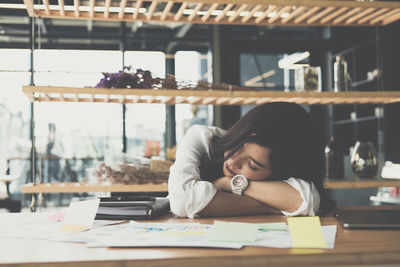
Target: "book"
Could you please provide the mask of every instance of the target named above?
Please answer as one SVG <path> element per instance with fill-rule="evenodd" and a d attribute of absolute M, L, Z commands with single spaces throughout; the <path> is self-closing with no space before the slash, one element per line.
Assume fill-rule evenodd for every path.
<path fill-rule="evenodd" d="M 96 215 L 95 219 L 102 220 L 108 220 L 112 219 L 119 220 L 129 220 L 146 219 L 150 219 L 166 214 L 170 211 L 169 199 L 164 197 L 152 197 L 141 196 L 137 197 L 120 197 L 100 198 L 100 203 Z"/>

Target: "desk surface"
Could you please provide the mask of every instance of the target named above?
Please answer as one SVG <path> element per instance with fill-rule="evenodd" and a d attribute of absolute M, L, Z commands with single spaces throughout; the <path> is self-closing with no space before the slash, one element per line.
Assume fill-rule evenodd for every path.
<path fill-rule="evenodd" d="M 334 249 L 289 249 L 257 247 L 245 247 L 239 250 L 223 249 L 175 248 L 126 248 L 122 249 L 96 248 L 86 248 L 84 244 L 80 244 L 53 242 L 42 240 L 7 238 L 0 238 L 0 265 L 27 266 L 41 266 L 45 263 L 49 266 L 72 266 L 76 267 L 85 266 L 107 267 L 120 266 L 227 266 L 261 266 L 282 264 L 296 266 L 305 266 L 327 264 L 337 265 L 346 264 L 389 264 L 400 263 L 400 230 L 349 230 L 343 229 L 339 225 Z M 281 222 L 286 221 L 286 217 L 277 215 L 228 217 L 218 219 L 242 222 Z M 208 218 L 194 219 L 184 219 L 167 216 L 157 221 L 172 222 L 189 222 L 212 223 L 213 219 Z M 338 224 L 335 218 L 331 216 L 320 218 L 323 225 Z M 7 220 L 19 214 L 0 214 L 0 220 Z M 392 207 L 400 211 L 400 206 Z"/>

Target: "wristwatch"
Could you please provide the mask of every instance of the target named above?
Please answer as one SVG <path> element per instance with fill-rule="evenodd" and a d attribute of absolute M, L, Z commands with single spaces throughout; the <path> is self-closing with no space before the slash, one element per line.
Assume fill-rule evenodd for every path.
<path fill-rule="evenodd" d="M 232 193 L 240 195 L 245 191 L 248 186 L 249 183 L 247 178 L 244 175 L 238 174 L 231 179 L 231 183 Z"/>

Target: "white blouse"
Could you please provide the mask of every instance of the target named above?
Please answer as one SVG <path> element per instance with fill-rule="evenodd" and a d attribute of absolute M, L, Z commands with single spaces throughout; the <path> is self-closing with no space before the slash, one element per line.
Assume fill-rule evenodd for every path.
<path fill-rule="evenodd" d="M 217 192 L 217 188 L 211 182 L 200 179 L 200 168 L 201 160 L 205 155 L 209 155 L 209 144 L 212 137 L 216 135 L 221 137 L 225 132 L 225 130 L 211 126 L 193 125 L 187 132 L 177 149 L 175 163 L 171 166 L 168 184 L 169 197 L 170 201 L 171 211 L 178 216 L 193 218 L 211 202 Z M 303 202 L 295 212 L 281 211 L 285 216 L 308 215 L 312 216 L 317 213 L 320 203 L 320 196 L 314 184 L 297 178 L 290 178 L 284 181 L 298 190 L 301 195 Z"/>

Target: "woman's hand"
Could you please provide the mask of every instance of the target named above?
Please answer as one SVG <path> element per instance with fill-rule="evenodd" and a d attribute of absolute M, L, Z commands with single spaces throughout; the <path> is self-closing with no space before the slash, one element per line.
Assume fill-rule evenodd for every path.
<path fill-rule="evenodd" d="M 231 177 L 230 177 L 225 176 L 213 181 L 214 186 L 216 186 L 218 190 L 218 191 L 222 191 L 231 192 Z"/>

